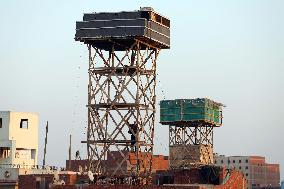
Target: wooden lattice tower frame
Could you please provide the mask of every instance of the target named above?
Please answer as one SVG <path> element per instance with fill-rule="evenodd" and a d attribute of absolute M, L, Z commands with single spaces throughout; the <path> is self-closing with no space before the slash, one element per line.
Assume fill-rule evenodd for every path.
<path fill-rule="evenodd" d="M 214 101 L 207 98 L 198 98 L 196 99 L 186 99 L 164 100 L 160 101 L 160 123 L 169 126 L 169 160 L 171 169 L 192 168 L 196 168 L 202 166 L 214 165 L 214 155 L 213 150 L 214 146 L 214 128 L 222 126 L 223 118 L 222 111 L 223 104 Z"/>
<path fill-rule="evenodd" d="M 184 146 L 183 151 L 187 154 L 188 154 L 187 158 L 184 159 L 184 163 L 180 162 L 183 167 L 196 167 L 213 164 L 212 154 L 213 146 L 213 135 L 214 127 L 211 126 L 213 125 L 201 124 L 193 126 L 190 124 L 183 124 L 181 125 L 169 125 L 169 147 L 171 148 L 177 146 Z M 207 158 L 203 164 L 199 163 L 196 159 L 197 156 L 203 157 Z M 196 148 L 191 148 L 194 146 L 198 146 L 203 147 L 202 149 Z M 191 162 L 190 165 L 187 162 L 188 159 Z M 172 159 L 172 161 L 177 161 L 177 159 Z"/>
<path fill-rule="evenodd" d="M 96 47 L 88 46 L 89 52 L 89 76 L 88 99 L 88 124 L 87 141 L 89 162 L 91 163 L 90 168 L 96 174 L 112 177 L 129 175 L 149 179 L 152 166 L 153 142 L 156 105 L 156 96 L 155 92 L 156 82 L 156 62 L 160 49 L 153 47 L 136 39 L 132 46 L 124 51 L 116 51 L 114 47 L 111 51 L 103 51 Z M 137 161 L 130 172 L 126 172 L 123 166 L 128 161 L 130 154 Z M 110 171 L 107 160 L 112 155 L 112 151 L 118 151 L 120 158 L 114 157 L 112 159 L 117 159 L 114 163 L 115 168 Z M 132 124 L 137 124 L 137 133 L 133 129 Z M 133 140 L 129 135 L 135 135 L 135 145 Z M 146 46 L 145 50 L 141 50 L 141 45 Z"/>
<path fill-rule="evenodd" d="M 102 179 L 113 182 L 135 184 L 147 184 L 151 183 L 153 144 L 155 122 L 156 104 L 156 66 L 157 58 L 161 49 L 170 49 L 170 20 L 156 12 L 150 7 L 143 7 L 136 11 L 89 13 L 84 14 L 83 21 L 76 22 L 76 29 L 75 40 L 85 43 L 88 47 L 89 55 L 89 67 L 88 71 L 89 75 L 88 94 L 88 117 L 87 140 L 82 142 L 87 144 L 89 165 L 89 169 L 95 174 L 96 179 Z"/>

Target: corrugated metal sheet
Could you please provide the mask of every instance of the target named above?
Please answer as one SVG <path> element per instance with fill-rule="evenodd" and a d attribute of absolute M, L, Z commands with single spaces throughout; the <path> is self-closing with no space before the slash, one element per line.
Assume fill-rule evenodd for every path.
<path fill-rule="evenodd" d="M 84 21 L 76 22 L 76 29 L 90 28 L 94 28 L 111 27 L 126 26 L 130 27 L 131 26 L 137 26 L 144 27 L 146 24 L 147 20 L 142 18 L 138 18 L 140 19 L 135 19 L 123 20 L 119 19 L 115 20 L 100 20 L 88 21 Z"/>
<path fill-rule="evenodd" d="M 143 27 L 114 27 L 110 28 L 106 28 L 92 29 L 87 29 L 89 28 L 77 30 L 76 35 L 77 38 L 92 39 L 110 37 L 118 37 L 137 36 L 144 36 L 145 30 L 145 28 Z"/>
<path fill-rule="evenodd" d="M 119 12 L 115 13 L 111 12 L 91 13 L 85 13 L 83 17 L 84 22 L 85 21 L 98 20 L 104 20 L 121 19 L 132 19 L 141 18 L 141 12 L 139 11 L 131 11 L 127 12 Z"/>
<path fill-rule="evenodd" d="M 160 48 L 170 48 L 170 35 L 169 20 L 153 12 L 141 11 L 134 11 L 132 12 L 102 13 L 96 13 L 84 14 L 83 21 L 76 22 L 76 29 L 75 40 L 87 43 L 108 50 L 112 48 L 112 44 L 109 44 L 110 40 L 121 40 L 116 42 L 123 43 L 123 46 L 129 47 L 133 44 L 133 40 L 138 39 L 152 46 Z M 160 19 L 156 19 L 157 16 Z M 105 44 L 103 45 L 104 40 Z"/>

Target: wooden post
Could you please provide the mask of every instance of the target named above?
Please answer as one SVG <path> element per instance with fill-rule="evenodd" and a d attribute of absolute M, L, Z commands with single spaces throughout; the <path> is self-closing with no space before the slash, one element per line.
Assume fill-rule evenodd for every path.
<path fill-rule="evenodd" d="M 48 120 L 46 124 L 45 137 L 45 141 L 44 152 L 43 165 L 44 167 L 45 165 L 46 157 L 46 153 L 47 141 L 48 127 Z"/>
<path fill-rule="evenodd" d="M 69 157 L 68 166 L 68 170 L 71 170 L 71 142 L 72 136 L 70 133 L 70 139 L 69 143 L 70 141 L 69 146 Z"/>

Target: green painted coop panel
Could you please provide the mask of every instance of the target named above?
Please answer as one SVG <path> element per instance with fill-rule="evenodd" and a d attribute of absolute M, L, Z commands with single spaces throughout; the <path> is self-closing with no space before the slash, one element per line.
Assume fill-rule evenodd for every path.
<path fill-rule="evenodd" d="M 160 123 L 181 122 L 179 121 L 186 122 L 191 122 L 202 121 L 215 124 L 216 125 L 221 125 L 222 123 L 222 104 L 218 103 L 206 98 L 199 98 L 195 99 L 184 99 L 168 100 L 164 100 L 160 102 Z"/>

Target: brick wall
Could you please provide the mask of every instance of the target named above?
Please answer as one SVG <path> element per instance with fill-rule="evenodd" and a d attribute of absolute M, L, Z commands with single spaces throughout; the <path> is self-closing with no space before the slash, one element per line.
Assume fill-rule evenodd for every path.
<path fill-rule="evenodd" d="M 88 186 L 81 188 L 84 189 L 177 189 L 175 188 L 182 189 L 207 189 L 201 186 L 137 186 L 115 185 L 109 186 Z M 56 186 L 51 189 L 78 189 L 74 186 Z"/>
<path fill-rule="evenodd" d="M 152 156 L 152 171 L 155 172 L 158 170 L 168 170 L 169 168 L 169 161 L 167 156 L 159 155 L 156 155 Z M 119 153 L 113 152 L 112 153 L 113 156 L 109 156 L 108 160 L 104 162 L 109 169 L 111 170 L 115 168 L 117 164 L 116 165 L 116 161 L 120 158 L 122 161 L 122 157 L 118 154 Z M 85 170 L 85 168 L 88 167 L 88 160 L 71 160 L 71 169 L 69 170 L 75 171 L 79 171 L 79 167 L 80 165 L 83 169 L 84 172 Z M 135 159 L 134 154 L 130 154 L 129 157 L 129 163 L 126 163 L 126 162 L 122 164 L 123 170 L 129 169 L 129 166 L 134 166 L 137 162 Z M 139 158 L 143 158 L 148 160 L 149 158 L 145 153 L 144 156 L 142 155 L 141 154 Z M 148 167 L 149 165 L 149 161 L 142 161 L 145 162 L 145 167 Z M 68 169 L 69 161 L 69 160 L 66 160 L 66 166 Z"/>
<path fill-rule="evenodd" d="M 41 187 L 49 189 L 48 188 L 49 184 L 52 183 L 53 183 L 53 179 L 54 175 L 52 174 L 36 174 L 32 175 L 20 175 L 19 178 L 19 189 L 37 189 Z M 59 176 L 60 180 L 64 180 L 65 184 L 68 185 L 72 185 L 76 184 L 77 178 L 76 174 L 59 174 Z"/>

